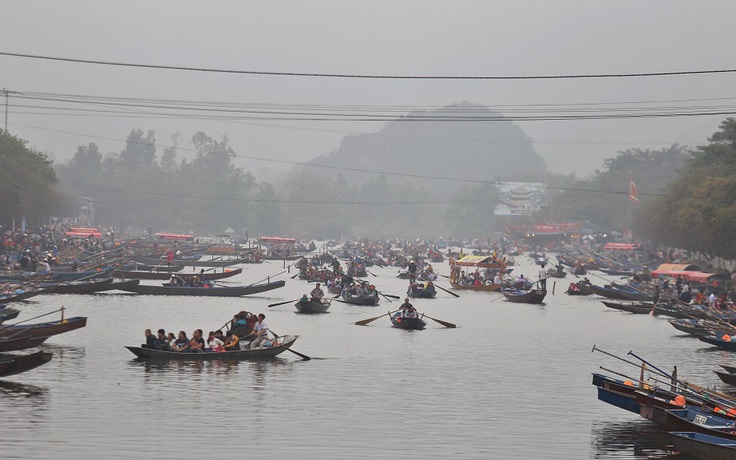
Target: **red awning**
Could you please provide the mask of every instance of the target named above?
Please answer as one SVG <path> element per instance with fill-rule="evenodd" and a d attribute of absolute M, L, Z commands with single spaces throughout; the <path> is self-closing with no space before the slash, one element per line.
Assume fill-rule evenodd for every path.
<path fill-rule="evenodd" d="M 156 233 L 156 236 L 162 239 L 167 240 L 194 240 L 194 235 L 182 234 L 160 233 Z"/>
<path fill-rule="evenodd" d="M 87 238 L 91 236 L 97 238 L 101 238 L 102 234 L 98 232 L 93 233 L 89 232 L 75 232 L 71 231 L 73 232 L 66 232 L 66 236 L 73 237 L 80 237 Z"/>
<path fill-rule="evenodd" d="M 94 228 L 76 228 L 72 227 L 71 229 L 70 227 L 70 231 L 76 233 L 100 233 L 98 229 Z"/>
<path fill-rule="evenodd" d="M 603 246 L 602 250 L 617 250 L 630 251 L 639 249 L 639 246 L 635 244 L 625 243 L 607 243 Z"/>
<path fill-rule="evenodd" d="M 295 243 L 296 239 L 295 238 L 275 237 L 262 236 L 258 238 L 263 241 L 275 243 Z"/>
<path fill-rule="evenodd" d="M 669 270 L 662 270 L 658 269 L 651 272 L 653 278 L 669 277 L 674 278 L 681 277 L 687 281 L 690 281 L 698 283 L 707 283 L 718 277 L 728 279 L 725 275 L 721 275 L 712 273 L 708 273 L 697 271 Z"/>

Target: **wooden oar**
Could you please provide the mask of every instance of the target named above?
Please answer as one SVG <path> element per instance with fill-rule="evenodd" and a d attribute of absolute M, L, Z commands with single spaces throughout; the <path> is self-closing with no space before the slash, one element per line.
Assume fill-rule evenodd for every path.
<path fill-rule="evenodd" d="M 378 276 L 374 274 L 366 269 L 366 272 L 373 276 L 373 277 L 377 277 Z"/>
<path fill-rule="evenodd" d="M 455 324 L 440 320 L 427 316 L 429 315 L 423 314 L 423 316 L 428 318 L 448 328 L 456 328 L 456 326 Z"/>
<path fill-rule="evenodd" d="M 291 300 L 277 303 L 267 305 L 268 308 L 286 304 L 298 301 L 299 299 L 293 299 L 295 300 Z"/>
<path fill-rule="evenodd" d="M 436 284 L 433 283 L 434 286 L 439 289 L 452 295 L 457 298 L 461 297 L 460 296 L 446 289 L 441 287 Z"/>
<path fill-rule="evenodd" d="M 299 356 L 304 360 L 307 361 L 307 360 L 311 360 L 312 358 L 304 354 L 298 352 L 289 348 L 285 348 L 285 350 L 289 351 Z M 282 337 L 280 336 L 274 332 L 269 330 L 272 333 L 276 339 L 277 338 Z"/>
<path fill-rule="evenodd" d="M 354 324 L 364 326 L 378 319 L 391 314 L 392 312 L 388 312 L 388 313 L 380 315 L 380 316 L 363 320 L 358 321 Z"/>

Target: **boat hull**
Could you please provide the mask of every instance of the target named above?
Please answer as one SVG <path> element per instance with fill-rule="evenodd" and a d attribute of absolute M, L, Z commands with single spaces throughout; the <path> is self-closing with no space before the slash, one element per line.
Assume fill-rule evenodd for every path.
<path fill-rule="evenodd" d="M 196 287 L 164 286 L 144 285 L 140 284 L 135 286 L 126 287 L 122 290 L 144 295 L 177 295 L 200 296 L 231 297 L 235 297 L 260 293 L 283 287 L 286 281 L 279 281 L 258 285 L 231 287 L 216 287 L 212 288 Z"/>
<path fill-rule="evenodd" d="M 295 303 L 296 310 L 300 313 L 307 314 L 327 313 L 331 303 L 329 299 L 325 299 L 321 302 L 314 301 L 310 299 L 306 301 L 299 301 Z"/>
<path fill-rule="evenodd" d="M 28 371 L 47 363 L 52 359 L 53 355 L 54 354 L 40 351 L 32 354 L 18 356 L 8 355 L 0 355 L 0 377 L 4 377 L 14 375 Z"/>
<path fill-rule="evenodd" d="M 528 291 L 520 291 L 513 289 L 502 289 L 502 292 L 507 301 L 518 303 L 541 304 L 546 296 L 547 292 L 546 290 L 542 290 L 536 289 Z"/>
<path fill-rule="evenodd" d="M 234 361 L 253 360 L 271 360 L 291 347 L 299 336 L 287 336 L 285 341 L 278 346 L 248 350 L 238 350 L 219 352 L 206 351 L 204 352 L 178 352 L 157 350 L 138 347 L 126 346 L 138 359 L 168 361 L 172 360 L 187 361 L 236 360 Z"/>

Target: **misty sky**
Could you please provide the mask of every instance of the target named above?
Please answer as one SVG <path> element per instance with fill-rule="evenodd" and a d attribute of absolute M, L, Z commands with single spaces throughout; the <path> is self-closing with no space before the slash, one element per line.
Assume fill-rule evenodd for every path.
<path fill-rule="evenodd" d="M 240 70 L 359 74 L 485 76 L 661 72 L 736 68 L 729 56 L 735 56 L 732 25 L 736 3 L 725 1 L 457 1 L 400 0 L 384 1 L 241 1 L 49 1 L 4 0 L 0 52 L 131 63 Z M 587 106 L 601 112 L 624 101 L 635 109 L 658 107 L 716 107 L 720 111 L 730 111 L 736 74 L 588 80 L 502 81 L 457 81 L 377 80 L 235 75 L 103 66 L 0 56 L 0 86 L 12 91 L 171 100 L 279 104 L 318 104 L 331 108 L 349 105 L 430 108 L 468 100 L 508 113 L 540 114 L 539 104 L 550 104 L 546 110 L 572 104 L 610 104 Z M 53 116 L 48 109 L 13 106 L 18 105 L 50 106 L 43 102 L 11 99 L 8 129 L 40 150 L 53 153 L 57 161 L 68 159 L 80 144 L 97 143 L 102 152 L 119 152 L 130 129 L 155 129 L 159 145 L 168 145 L 171 134 L 180 133 L 182 148 L 199 129 L 216 138 L 226 133 L 239 156 L 235 163 L 257 173 L 264 168 L 283 169 L 287 165 L 246 158 L 263 157 L 279 161 L 303 161 L 336 150 L 345 134 L 380 131 L 381 122 L 335 122 L 260 120 L 161 119 L 140 116 L 140 109 L 125 117 L 89 117 L 82 112 Z M 630 147 L 659 149 L 672 144 L 697 145 L 705 143 L 726 115 L 648 119 L 520 122 L 521 126 L 554 172 L 585 174 L 601 166 L 602 160 Z M 462 159 L 462 152 L 448 152 L 448 158 Z M 180 151 L 180 158 L 194 155 L 189 151 Z"/>

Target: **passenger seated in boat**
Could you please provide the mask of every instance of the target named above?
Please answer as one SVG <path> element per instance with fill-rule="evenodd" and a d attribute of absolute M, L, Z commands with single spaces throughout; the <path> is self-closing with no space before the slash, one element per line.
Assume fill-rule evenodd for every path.
<path fill-rule="evenodd" d="M 157 338 L 158 348 L 165 351 L 170 351 L 169 340 L 167 337 L 164 329 L 159 329 L 157 333 L 158 333 Z"/>
<path fill-rule="evenodd" d="M 570 283 L 568 290 L 574 292 L 576 292 L 580 290 L 577 284 L 575 283 Z"/>
<path fill-rule="evenodd" d="M 201 284 L 200 281 L 199 277 L 195 276 L 194 275 L 191 279 L 191 286 L 194 287 L 200 287 Z"/>
<path fill-rule="evenodd" d="M 305 294 L 304 293 L 300 299 L 300 302 L 306 303 L 309 302 L 309 299 L 306 293 Z"/>
<path fill-rule="evenodd" d="M 176 340 L 177 340 L 175 335 L 171 332 L 169 332 L 166 337 L 168 345 L 168 350 L 171 351 L 175 351 L 174 348 L 175 348 Z"/>
<path fill-rule="evenodd" d="M 189 343 L 189 347 L 191 351 L 199 352 L 203 352 L 205 348 L 205 342 L 203 338 L 203 332 L 200 328 L 194 331 L 193 336 Z"/>
<path fill-rule="evenodd" d="M 210 349 L 214 352 L 218 352 L 221 351 L 224 345 L 223 341 L 217 338 L 214 331 L 210 331 L 208 335 L 208 340 L 207 344 L 209 349 Z"/>
<path fill-rule="evenodd" d="M 424 287 L 425 290 L 428 290 L 433 292 L 436 290 L 432 282 L 433 281 L 428 281 Z"/>
<path fill-rule="evenodd" d="M 146 340 L 146 343 L 141 345 L 141 348 L 154 349 L 159 349 L 158 342 L 156 336 L 153 335 L 151 330 L 147 328 L 144 332 Z"/>
<path fill-rule="evenodd" d="M 496 274 L 493 280 L 493 284 L 502 284 L 503 282 L 503 281 L 499 273 L 496 273 Z"/>
<path fill-rule="evenodd" d="M 227 332 L 226 337 L 222 351 L 226 351 L 237 350 L 239 349 L 239 340 L 238 336 L 234 334 L 232 330 Z"/>
<path fill-rule="evenodd" d="M 414 309 L 413 305 L 409 302 L 409 298 L 407 297 L 406 297 L 403 304 L 399 307 L 401 316 L 404 317 L 406 316 L 406 313 L 409 308 Z"/>
<path fill-rule="evenodd" d="M 268 331 L 268 327 L 265 321 L 265 315 L 261 313 L 258 316 L 258 320 L 253 330 L 255 338 L 251 343 L 249 347 L 250 349 L 254 349 L 260 346 L 262 349 L 264 344 L 267 340 Z"/>
<path fill-rule="evenodd" d="M 179 352 L 184 352 L 189 351 L 190 347 L 190 341 L 187 337 L 185 331 L 180 331 L 172 349 L 172 351 Z"/>

